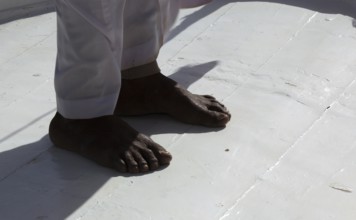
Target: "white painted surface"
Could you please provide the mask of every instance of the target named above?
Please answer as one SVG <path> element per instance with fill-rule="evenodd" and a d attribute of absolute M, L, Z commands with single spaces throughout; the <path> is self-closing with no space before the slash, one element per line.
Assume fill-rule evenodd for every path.
<path fill-rule="evenodd" d="M 182 124 L 162 116 L 151 116 L 126 119 L 129 123 L 171 151 L 174 156 L 172 164 L 166 169 L 147 175 L 128 177 L 98 166 L 80 157 L 52 147 L 47 135 L 48 124 L 55 110 L 52 73 L 54 68 L 55 50 L 55 15 L 51 14 L 15 22 L 0 26 L 0 122 L 0 207 L 1 219 L 163 219 L 260 220 L 321 219 L 356 220 L 356 37 L 356 30 L 346 12 L 342 10 L 327 14 L 317 12 L 327 10 L 323 7 L 299 7 L 274 3 L 258 2 L 238 2 L 221 0 L 205 7 L 183 11 L 171 38 L 162 52 L 159 60 L 165 73 L 189 88 L 192 92 L 213 94 L 225 103 L 234 115 L 227 129 L 217 130 Z"/>

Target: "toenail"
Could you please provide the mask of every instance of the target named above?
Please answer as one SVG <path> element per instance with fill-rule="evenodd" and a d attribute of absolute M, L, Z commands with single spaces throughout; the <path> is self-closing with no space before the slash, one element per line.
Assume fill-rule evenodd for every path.
<path fill-rule="evenodd" d="M 169 152 L 165 151 L 161 151 L 163 150 L 159 151 L 159 154 L 168 156 L 172 156 L 171 155 Z"/>
<path fill-rule="evenodd" d="M 221 114 L 218 118 L 219 120 L 229 118 L 229 116 L 224 114 Z"/>

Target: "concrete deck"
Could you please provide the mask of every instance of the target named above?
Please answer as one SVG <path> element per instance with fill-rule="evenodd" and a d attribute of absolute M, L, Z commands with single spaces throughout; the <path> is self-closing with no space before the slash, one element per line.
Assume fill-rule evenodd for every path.
<path fill-rule="evenodd" d="M 149 135 L 157 142 L 166 147 L 174 156 L 172 163 L 167 169 L 141 176 L 124 176 L 65 151 L 53 147 L 47 135 L 48 124 L 56 109 L 53 85 L 53 74 L 56 49 L 56 29 L 54 13 L 0 25 L 0 215 L 2 220 L 55 219 L 104 219 L 205 220 L 329 220 L 356 220 L 356 30 L 352 17 L 353 8 L 342 1 L 334 4 L 321 4 L 317 1 L 282 4 L 277 2 L 261 2 L 218 0 L 207 6 L 189 10 L 183 10 L 167 44 L 162 50 L 159 60 L 164 73 L 175 79 L 195 93 L 212 94 L 225 103 L 233 115 L 231 123 L 223 131 L 182 124 L 164 116 L 149 116 L 126 119 L 132 126 Z"/>

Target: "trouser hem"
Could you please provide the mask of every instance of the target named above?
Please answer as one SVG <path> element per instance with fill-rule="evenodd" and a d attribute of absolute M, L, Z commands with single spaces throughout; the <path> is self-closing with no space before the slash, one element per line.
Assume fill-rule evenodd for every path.
<path fill-rule="evenodd" d="M 102 116 L 113 115 L 116 105 L 118 97 L 117 93 L 97 98 L 78 100 L 67 100 L 56 97 L 57 101 L 57 111 L 64 117 L 68 119 L 88 119 L 100 117 Z"/>
<path fill-rule="evenodd" d="M 122 79 L 135 79 L 144 77 L 160 73 L 160 69 L 158 65 L 157 61 L 153 61 L 153 62 L 135 67 L 130 68 L 122 71 L 121 73 Z"/>

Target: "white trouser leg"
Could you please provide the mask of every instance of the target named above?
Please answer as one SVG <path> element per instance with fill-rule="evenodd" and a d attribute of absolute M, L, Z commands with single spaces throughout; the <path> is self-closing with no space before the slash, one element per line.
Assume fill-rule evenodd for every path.
<path fill-rule="evenodd" d="M 177 16 L 180 4 L 180 0 L 130 0 L 126 2 L 124 17 L 124 39 L 122 63 L 123 77 L 124 78 L 130 79 L 142 77 L 153 74 L 158 72 L 150 71 L 151 65 L 150 67 L 141 69 L 141 66 L 155 62 L 162 44 L 163 45 L 165 36 L 174 22 Z M 131 69 L 135 69 L 138 67 L 138 71 L 131 71 Z"/>
<path fill-rule="evenodd" d="M 58 15 L 58 51 L 55 78 L 55 86 L 57 97 L 57 106 L 58 112 L 66 118 L 77 119 L 92 118 L 107 115 L 112 115 L 115 107 L 119 93 L 121 82 L 121 78 L 120 74 L 121 68 L 123 21 L 123 11 L 126 0 L 56 0 L 57 11 Z"/>
<path fill-rule="evenodd" d="M 179 7 L 179 0 L 70 0 L 56 0 L 58 19 L 58 53 L 55 80 L 55 85 L 57 96 L 57 111 L 66 118 L 75 119 L 84 119 L 113 114 L 119 93 L 121 80 L 120 71 L 143 65 L 155 61 L 160 48 L 163 44 L 165 34 L 173 23 L 177 15 Z"/>

